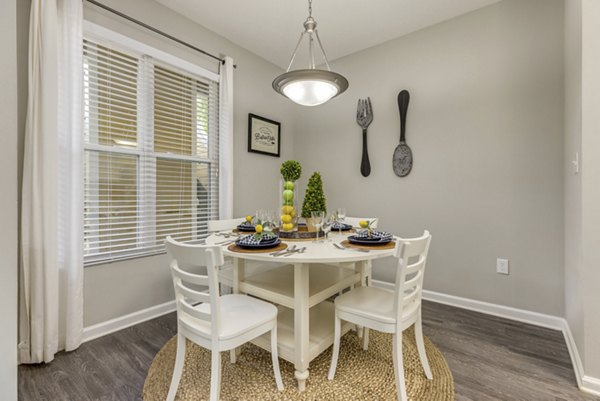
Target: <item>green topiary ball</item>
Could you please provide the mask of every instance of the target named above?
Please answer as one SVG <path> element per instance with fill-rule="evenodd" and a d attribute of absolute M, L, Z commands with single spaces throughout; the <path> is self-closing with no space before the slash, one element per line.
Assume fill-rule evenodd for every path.
<path fill-rule="evenodd" d="M 302 168 L 300 163 L 294 160 L 289 160 L 282 163 L 280 171 L 285 181 L 297 181 L 301 176 Z"/>

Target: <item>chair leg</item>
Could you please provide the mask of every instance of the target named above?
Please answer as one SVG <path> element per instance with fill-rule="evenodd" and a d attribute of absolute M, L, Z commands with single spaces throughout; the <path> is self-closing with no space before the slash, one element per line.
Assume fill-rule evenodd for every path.
<path fill-rule="evenodd" d="M 418 318 L 414 325 L 414 329 L 415 337 L 416 342 L 421 363 L 426 376 L 430 381 L 433 377 L 432 374 L 426 353 L 425 348 L 422 329 L 422 324 L 421 313 L 419 312 Z"/>
<path fill-rule="evenodd" d="M 278 358 L 278 352 L 277 329 L 277 325 L 271 331 L 271 349 L 272 361 L 275 379 L 278 391 L 283 391 L 284 387 L 282 380 L 281 375 Z"/>
<path fill-rule="evenodd" d="M 181 377 L 184 365 L 186 349 L 186 340 L 183 335 L 178 333 L 177 340 L 177 348 L 176 359 L 174 369 L 170 386 L 167 398 L 167 401 L 173 401 L 175 398 Z"/>
<path fill-rule="evenodd" d="M 210 394 L 210 401 L 219 401 L 220 391 L 221 369 L 221 357 L 220 352 L 216 349 L 211 350 L 211 371 Z"/>
<path fill-rule="evenodd" d="M 392 341 L 393 345 L 393 355 L 394 369 L 396 378 L 397 392 L 397 397 L 398 401 L 406 401 L 407 399 L 403 365 L 402 346 L 402 332 L 398 333 L 394 333 Z"/>
<path fill-rule="evenodd" d="M 237 360 L 236 348 L 234 348 L 229 351 L 230 353 L 230 362 L 233 364 L 235 364 Z"/>
<path fill-rule="evenodd" d="M 369 338 L 369 329 L 368 327 L 364 327 L 363 330 L 363 350 L 368 350 Z"/>
<path fill-rule="evenodd" d="M 336 313 L 335 320 L 334 339 L 332 359 L 328 375 L 328 379 L 333 380 L 336 371 L 339 354 L 340 343 L 341 331 L 341 321 Z"/>

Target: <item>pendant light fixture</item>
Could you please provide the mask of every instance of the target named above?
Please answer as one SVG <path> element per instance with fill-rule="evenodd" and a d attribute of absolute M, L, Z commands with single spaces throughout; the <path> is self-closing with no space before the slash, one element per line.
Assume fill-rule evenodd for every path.
<path fill-rule="evenodd" d="M 298 104 L 306 106 L 314 106 L 322 104 L 345 91 L 348 87 L 348 82 L 346 78 L 339 74 L 331 71 L 330 67 L 317 30 L 317 23 L 312 17 L 312 0 L 309 0 L 309 15 L 303 25 L 305 29 L 301 34 L 285 74 L 276 77 L 272 84 L 274 90 Z M 300 45 L 305 35 L 308 37 L 309 64 L 309 68 L 290 71 Z M 315 38 L 323 56 L 327 70 L 316 69 L 314 49 L 315 45 Z"/>

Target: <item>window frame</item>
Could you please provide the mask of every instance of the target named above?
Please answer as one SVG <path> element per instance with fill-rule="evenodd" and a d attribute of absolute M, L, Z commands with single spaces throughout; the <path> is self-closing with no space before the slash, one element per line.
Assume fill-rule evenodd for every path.
<path fill-rule="evenodd" d="M 157 65 L 188 75 L 197 80 L 203 80 L 210 86 L 210 80 L 220 85 L 220 75 L 173 55 L 86 20 L 83 26 L 84 38 L 125 51 L 139 59 L 137 115 L 137 148 L 117 147 L 83 140 L 83 152 L 110 153 L 137 157 L 137 204 L 141 208 L 137 218 L 136 238 L 137 246 L 133 249 L 112 251 L 107 253 L 90 257 L 84 255 L 84 268 L 92 266 L 157 255 L 166 253 L 165 247 L 156 249 L 157 222 L 156 215 L 156 180 L 149 182 L 141 178 L 147 176 L 144 170 L 157 165 L 158 160 L 170 160 L 203 164 L 208 164 L 209 180 L 219 180 L 220 157 L 218 144 L 220 135 L 218 120 L 218 109 L 208 113 L 209 125 L 216 126 L 218 143 L 211 143 L 208 148 L 207 157 L 161 152 L 154 151 L 154 126 L 146 133 L 145 121 L 153 121 L 152 108 L 153 94 L 146 97 L 140 97 L 140 82 L 147 71 Z M 147 223 L 153 221 L 152 225 L 142 228 L 151 235 L 140 235 L 140 223 Z M 211 197 L 209 210 L 213 210 L 215 200 Z M 219 191 L 217 190 L 216 210 L 218 214 Z M 194 89 L 194 102 L 197 102 L 197 94 Z M 145 196 L 145 202 L 140 202 L 140 196 Z M 196 113 L 193 113 L 193 120 L 196 121 Z"/>

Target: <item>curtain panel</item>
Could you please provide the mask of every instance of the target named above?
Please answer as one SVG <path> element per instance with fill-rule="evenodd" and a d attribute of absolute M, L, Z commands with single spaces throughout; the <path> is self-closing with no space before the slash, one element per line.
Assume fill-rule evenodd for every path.
<path fill-rule="evenodd" d="M 234 155 L 233 136 L 233 75 L 234 63 L 232 57 L 224 57 L 224 63 L 220 69 L 220 111 L 219 118 L 220 126 L 219 133 L 220 153 L 220 164 L 219 168 L 220 180 L 219 202 L 220 208 L 220 219 L 229 219 L 233 218 L 233 159 Z"/>
<path fill-rule="evenodd" d="M 21 226 L 20 300 L 19 307 L 19 359 L 21 363 L 51 362 L 60 349 L 73 350 L 81 344 L 83 325 L 83 179 L 82 96 L 83 90 L 82 67 L 82 0 L 33 0 L 31 5 L 29 45 L 28 97 L 23 174 Z"/>

